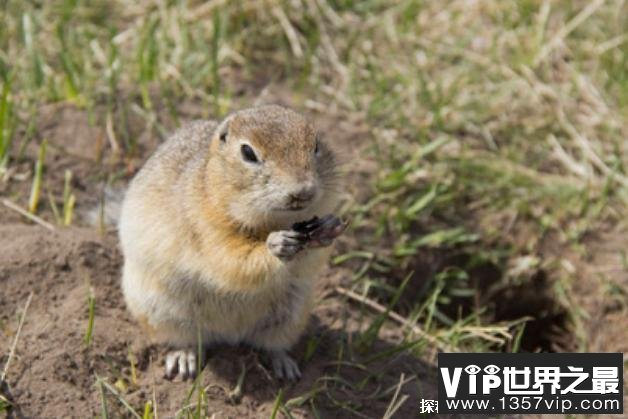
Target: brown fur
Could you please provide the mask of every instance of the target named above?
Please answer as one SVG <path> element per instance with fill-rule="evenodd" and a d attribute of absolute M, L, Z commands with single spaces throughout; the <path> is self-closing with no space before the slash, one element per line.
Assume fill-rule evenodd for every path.
<path fill-rule="evenodd" d="M 199 330 L 207 343 L 216 340 L 243 341 L 269 349 L 287 348 L 294 343 L 306 325 L 311 303 L 312 281 L 327 257 L 329 249 L 307 249 L 289 261 L 278 258 L 269 249 L 265 241 L 271 232 L 290 229 L 292 223 L 334 211 L 337 204 L 337 175 L 334 155 L 323 142 L 319 142 L 319 154 L 314 153 L 317 142 L 316 131 L 312 123 L 296 112 L 277 106 L 265 106 L 237 112 L 218 124 L 211 121 L 193 123 L 179 131 L 152 156 L 131 184 L 122 208 L 120 235 L 125 261 L 123 289 L 130 311 L 159 339 L 175 345 L 192 345 Z M 306 185 L 316 185 L 318 194 L 310 206 L 297 212 L 284 209 L 290 194 Z M 244 143 L 253 148 L 260 163 L 243 161 L 241 148 Z M 220 139 L 222 132 L 227 132 L 226 142 Z"/>

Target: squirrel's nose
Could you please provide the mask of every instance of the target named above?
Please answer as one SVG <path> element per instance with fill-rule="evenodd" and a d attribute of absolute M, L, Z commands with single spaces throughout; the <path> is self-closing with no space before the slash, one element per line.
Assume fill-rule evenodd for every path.
<path fill-rule="evenodd" d="M 306 203 L 312 200 L 316 193 L 316 188 L 314 184 L 309 184 L 290 194 L 290 200 L 295 203 Z"/>

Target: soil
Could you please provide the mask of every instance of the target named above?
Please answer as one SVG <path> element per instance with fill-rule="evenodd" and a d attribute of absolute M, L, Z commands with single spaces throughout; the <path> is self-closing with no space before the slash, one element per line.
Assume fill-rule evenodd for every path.
<path fill-rule="evenodd" d="M 157 136 L 132 127 L 132 135 L 139 138 L 136 159 L 120 163 L 110 155 L 104 130 L 90 123 L 84 112 L 65 105 L 56 105 L 39 112 L 40 135 L 50 141 L 46 164 L 46 187 L 55 198 L 62 196 L 64 170 L 73 171 L 73 190 L 77 197 L 77 219 L 72 227 L 51 231 L 2 206 L 0 212 L 0 364 L 5 365 L 26 301 L 32 296 L 3 391 L 14 406 L 9 412 L 12 417 L 90 417 L 100 415 L 102 407 L 101 389 L 96 384 L 99 378 L 116 387 L 127 401 L 140 413 L 148 400 L 156 400 L 159 417 L 172 417 L 185 406 L 196 403 L 197 393 L 190 394 L 192 383 L 166 380 L 162 377 L 164 349 L 150 345 L 126 311 L 119 286 L 121 258 L 115 230 L 100 232 L 80 217 L 98 204 L 108 173 L 117 172 L 126 180 L 159 143 Z M 336 268 L 326 268 L 318 284 L 318 301 L 307 332 L 293 352 L 302 367 L 303 377 L 295 384 L 286 384 L 273 379 L 262 356 L 247 347 L 226 347 L 213 349 L 199 383 L 206 389 L 205 408 L 218 417 L 270 417 L 279 389 L 284 388 L 284 402 L 316 388 L 325 389 L 323 401 L 315 407 L 322 418 L 349 417 L 349 412 L 336 407 L 337 402 L 352 405 L 366 417 L 383 417 L 401 377 L 417 376 L 401 386 L 400 394 L 409 396 L 395 417 L 418 417 L 419 398 L 436 399 L 436 371 L 432 364 L 410 356 L 398 355 L 371 362 L 366 370 L 347 364 L 335 363 L 342 346 L 363 323 L 362 311 L 335 293 L 335 286 L 349 282 L 352 273 Z M 626 246 L 626 235 L 609 231 L 608 236 L 595 239 L 604 244 L 587 261 L 573 260 L 574 266 L 587 268 L 574 289 L 589 316 L 586 327 L 591 350 L 628 352 L 628 310 L 621 299 L 600 298 L 605 283 L 601 285 L 596 270 L 602 267 L 606 276 L 628 288 L 628 278 L 615 250 Z M 349 184 L 364 185 L 371 172 L 372 162 L 356 158 L 368 134 L 361 121 L 343 121 L 320 114 L 316 118 L 348 162 L 356 163 L 349 176 Z M 22 206 L 26 206 L 31 180 L 23 175 L 31 170 L 38 140 L 27 147 L 25 161 L 12 165 L 12 179 L 1 187 L 1 194 Z M 400 338 L 394 329 L 384 327 L 370 354 L 391 349 Z M 108 390 L 103 389 L 110 417 L 128 416 L 128 412 Z M 95 299 L 95 317 L 92 342 L 88 345 L 84 342 L 88 323 L 88 297 L 91 292 Z M 42 199 L 39 214 L 49 221 L 54 220 L 47 199 Z M 340 383 L 325 381 L 322 377 L 337 374 L 349 383 L 362 383 L 353 387 Z M 311 417 L 310 404 L 292 410 L 295 417 Z M 244 368 L 246 372 L 241 396 L 232 395 Z M 310 359 L 304 359 L 309 343 L 319 341 Z M 380 398 L 371 396 L 388 387 L 393 390 Z M 364 187 L 349 191 L 355 196 L 364 195 Z"/>

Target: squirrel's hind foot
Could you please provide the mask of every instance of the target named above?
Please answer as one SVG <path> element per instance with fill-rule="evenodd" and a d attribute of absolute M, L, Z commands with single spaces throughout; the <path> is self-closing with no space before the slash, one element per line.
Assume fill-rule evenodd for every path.
<path fill-rule="evenodd" d="M 185 380 L 188 378 L 194 379 L 199 371 L 204 367 L 205 355 L 203 350 L 199 361 L 196 351 L 189 349 L 181 349 L 177 350 L 172 350 L 167 353 L 165 367 L 165 377 L 168 379 L 173 379 L 178 376 L 181 380 Z"/>
<path fill-rule="evenodd" d="M 278 379 L 286 379 L 290 381 L 296 381 L 302 376 L 298 366 L 297 362 L 284 351 L 282 350 L 270 351 L 272 367 L 275 375 Z"/>

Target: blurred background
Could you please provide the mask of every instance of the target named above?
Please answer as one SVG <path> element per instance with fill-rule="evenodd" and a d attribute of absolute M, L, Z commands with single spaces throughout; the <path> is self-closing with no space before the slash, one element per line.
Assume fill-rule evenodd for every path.
<path fill-rule="evenodd" d="M 48 408 L 62 416 L 80 412 L 154 415 L 156 410 L 201 418 L 215 412 L 241 416 L 370 417 L 416 414 L 418 396 L 435 392 L 433 364 L 437 351 L 628 351 L 628 236 L 626 230 L 628 191 L 628 3 L 623 0 L 446 0 L 78 1 L 0 1 L 0 180 L 3 263 L 0 295 L 0 361 L 12 360 L 0 398 L 0 412 L 39 414 Z M 352 221 L 321 283 L 314 324 L 297 351 L 302 362 L 313 365 L 296 387 L 268 386 L 254 359 L 241 368 L 236 358 L 215 377 L 203 377 L 226 390 L 195 384 L 155 385 L 149 374 L 159 355 L 151 349 L 137 354 L 129 349 L 137 332 L 125 313 L 116 287 L 120 261 L 113 226 L 102 209 L 112 189 L 123 188 L 145 159 L 174 129 L 194 118 L 222 118 L 231 111 L 261 103 L 281 103 L 308 114 L 343 157 L 347 186 L 345 214 Z M 28 367 L 39 358 L 55 366 L 57 390 L 41 380 L 51 372 Z M 31 358 L 8 355 L 23 322 L 25 328 L 17 349 L 30 342 Z M 60 332 L 58 344 L 27 326 L 36 323 Z M 56 296 L 77 300 L 73 305 L 45 304 Z M 58 353 L 42 350 L 59 345 L 65 349 Z"/>

